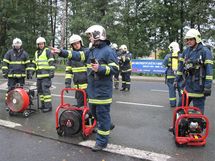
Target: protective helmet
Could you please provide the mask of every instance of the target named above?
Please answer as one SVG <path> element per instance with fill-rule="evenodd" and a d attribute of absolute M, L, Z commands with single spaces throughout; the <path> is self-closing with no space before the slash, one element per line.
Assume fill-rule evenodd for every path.
<path fill-rule="evenodd" d="M 127 46 L 123 44 L 124 45 L 121 45 L 119 49 L 124 51 L 128 51 Z"/>
<path fill-rule="evenodd" d="M 45 38 L 41 37 L 39 37 L 38 39 L 37 37 L 36 44 L 42 43 L 46 43 L 46 42 Z"/>
<path fill-rule="evenodd" d="M 196 39 L 196 43 L 200 43 L 202 40 L 201 39 L 201 35 L 199 31 L 195 29 L 194 30 L 193 28 L 189 30 L 186 34 L 184 39 L 187 40 L 185 39 L 195 38 Z"/>
<path fill-rule="evenodd" d="M 13 42 L 12 46 L 15 47 L 16 46 L 21 47 L 22 46 L 22 42 L 21 39 L 17 38 L 15 38 L 14 40 L 13 38 Z"/>
<path fill-rule="evenodd" d="M 179 52 L 180 51 L 179 44 L 176 42 L 172 42 L 168 47 L 170 51 L 175 52 Z"/>
<path fill-rule="evenodd" d="M 80 41 L 82 46 L 83 46 L 83 42 L 82 38 L 78 35 L 77 34 L 73 34 L 69 39 L 69 43 L 70 45 L 76 42 L 79 42 Z"/>
<path fill-rule="evenodd" d="M 94 25 L 90 27 L 85 31 L 86 34 L 90 34 L 91 37 L 92 35 L 93 40 L 106 40 L 106 32 L 104 28 L 102 26 L 98 25 Z"/>
<path fill-rule="evenodd" d="M 116 49 L 118 49 L 118 45 L 116 43 L 112 43 L 114 44 L 111 44 L 111 48 Z"/>

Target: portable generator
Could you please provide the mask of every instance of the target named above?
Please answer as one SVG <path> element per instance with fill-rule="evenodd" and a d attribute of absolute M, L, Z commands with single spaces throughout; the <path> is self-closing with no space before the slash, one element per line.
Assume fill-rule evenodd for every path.
<path fill-rule="evenodd" d="M 173 129 L 172 131 L 175 136 L 175 142 L 177 146 L 187 145 L 196 146 L 202 146 L 206 144 L 206 139 L 208 135 L 209 131 L 209 122 L 208 118 L 204 115 L 202 113 L 199 108 L 190 106 L 188 106 L 189 102 L 188 92 L 185 89 L 182 95 L 182 106 L 178 107 L 174 110 L 173 117 Z"/>

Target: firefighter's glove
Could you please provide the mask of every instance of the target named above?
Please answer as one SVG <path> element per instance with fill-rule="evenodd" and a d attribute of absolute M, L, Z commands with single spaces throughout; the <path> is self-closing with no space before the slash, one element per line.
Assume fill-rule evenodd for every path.
<path fill-rule="evenodd" d="M 122 56 L 122 61 L 125 62 L 125 56 Z"/>
<path fill-rule="evenodd" d="M 49 76 L 50 78 L 54 78 L 54 70 L 50 70 Z"/>
<path fill-rule="evenodd" d="M 211 89 L 209 88 L 204 88 L 203 94 L 205 95 L 203 96 L 210 96 L 211 94 Z"/>
<path fill-rule="evenodd" d="M 71 85 L 69 84 L 65 84 L 65 88 L 71 88 Z M 66 94 L 67 93 L 70 91 L 66 90 Z"/>

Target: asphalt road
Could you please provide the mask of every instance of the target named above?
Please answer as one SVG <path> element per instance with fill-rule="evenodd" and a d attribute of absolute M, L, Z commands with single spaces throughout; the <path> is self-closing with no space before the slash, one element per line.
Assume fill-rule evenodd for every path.
<path fill-rule="evenodd" d="M 125 156 L 130 159 L 133 159 L 133 157 L 151 160 L 156 160 L 161 161 L 165 160 L 192 161 L 192 160 L 199 161 L 214 161 L 215 156 L 214 152 L 215 146 L 215 134 L 214 125 L 215 121 L 214 118 L 215 112 L 214 105 L 215 101 L 214 99 L 215 93 L 212 93 L 212 96 L 207 99 L 206 106 L 206 111 L 205 113 L 208 117 L 210 121 L 210 131 L 206 146 L 204 147 L 187 147 L 179 148 L 175 146 L 175 142 L 172 134 L 168 132 L 168 129 L 171 124 L 173 109 L 169 108 L 167 88 L 165 84 L 159 81 L 149 80 L 145 81 L 141 80 L 136 81 L 132 80 L 132 88 L 130 92 L 122 92 L 114 89 L 113 102 L 111 111 L 112 121 L 115 123 L 116 127 L 111 133 L 110 138 L 110 146 L 106 149 L 113 154 L 122 154 L 114 157 L 119 157 L 112 160 L 125 160 Z M 31 134 L 35 134 L 57 142 L 62 141 L 68 143 L 68 146 L 78 145 L 91 146 L 94 144 L 95 135 L 93 134 L 87 141 L 83 141 L 81 136 L 77 135 L 71 138 L 58 136 L 55 129 L 55 111 L 48 113 L 42 113 L 38 111 L 26 119 L 21 116 L 12 117 L 2 108 L 0 110 L 0 116 L 1 120 L 5 120 L 18 124 L 11 128 Z M 53 107 L 55 108 L 59 105 L 60 97 L 59 99 L 60 91 L 64 86 L 64 78 L 60 76 L 53 78 L 53 87 L 52 91 L 53 97 Z M 0 83 L 1 93 L 0 92 L 1 100 L 0 107 L 4 107 L 4 92 L 5 80 L 0 79 Z M 74 104 L 75 100 L 72 98 L 65 98 L 69 103 Z M 89 152 L 88 155 L 89 159 L 94 160 Z M 68 97 L 73 97 L 74 93 L 69 93 Z M 100 152 L 100 154 L 105 156 L 107 152 Z M 90 151 L 87 147 L 85 151 Z M 1 128 L 0 132 L 5 130 Z M 2 126 L 5 126 L 3 121 Z"/>

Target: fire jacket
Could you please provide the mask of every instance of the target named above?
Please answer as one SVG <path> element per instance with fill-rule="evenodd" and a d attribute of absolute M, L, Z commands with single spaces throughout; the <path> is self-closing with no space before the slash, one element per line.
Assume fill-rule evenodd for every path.
<path fill-rule="evenodd" d="M 200 42 L 197 47 L 193 49 L 189 47 L 183 52 L 181 58 L 179 58 L 179 68 L 177 72 L 176 82 L 177 81 L 178 82 L 184 78 L 185 83 L 184 84 L 185 89 L 188 91 L 188 95 L 191 97 L 204 97 L 204 96 L 203 92 L 205 87 L 206 88 L 211 89 L 213 77 L 213 61 L 212 54 L 207 47 L 203 46 Z"/>
<path fill-rule="evenodd" d="M 67 62 L 66 71 L 65 80 L 65 84 L 67 84 L 71 85 L 72 79 L 73 77 L 74 88 L 86 89 L 87 87 L 87 67 L 86 63 L 82 61 L 83 62 L 80 62 L 69 59 Z M 87 50 L 82 48 L 78 51 L 85 51 Z"/>
<path fill-rule="evenodd" d="M 132 68 L 131 69 L 132 65 L 131 63 L 132 55 L 130 52 L 126 52 L 122 54 L 121 55 L 121 56 L 119 60 L 120 68 L 121 72 L 123 73 L 127 72 L 131 72 Z"/>
<path fill-rule="evenodd" d="M 33 61 L 35 70 L 36 70 L 36 77 L 39 79 L 51 77 L 50 75 L 54 73 L 55 68 L 54 64 L 54 60 L 53 55 L 52 55 L 50 50 L 47 48 L 42 49 L 44 50 L 37 50 L 35 53 L 35 60 Z"/>
<path fill-rule="evenodd" d="M 26 77 L 26 70 L 27 72 L 32 69 L 29 66 L 30 62 L 29 58 L 28 53 L 21 48 L 19 52 L 18 51 L 17 49 L 12 49 L 7 52 L 4 56 L 3 60 L 3 64 L 2 69 L 3 75 L 7 76 L 9 78 L 17 78 Z"/>
<path fill-rule="evenodd" d="M 87 63 L 87 70 L 88 78 L 87 76 L 88 81 L 87 92 L 89 100 L 88 102 L 94 104 L 108 104 L 112 103 L 112 92 L 113 88 L 112 83 L 112 76 L 117 73 L 119 68 L 116 55 L 113 50 L 109 47 L 108 41 L 102 41 L 100 45 L 84 52 L 82 51 L 78 52 L 74 51 L 61 50 L 61 52 L 58 56 L 66 57 L 73 60 L 78 61 L 82 61 L 86 63 Z M 94 72 L 91 67 L 91 62 L 94 58 L 99 64 L 98 72 Z"/>

